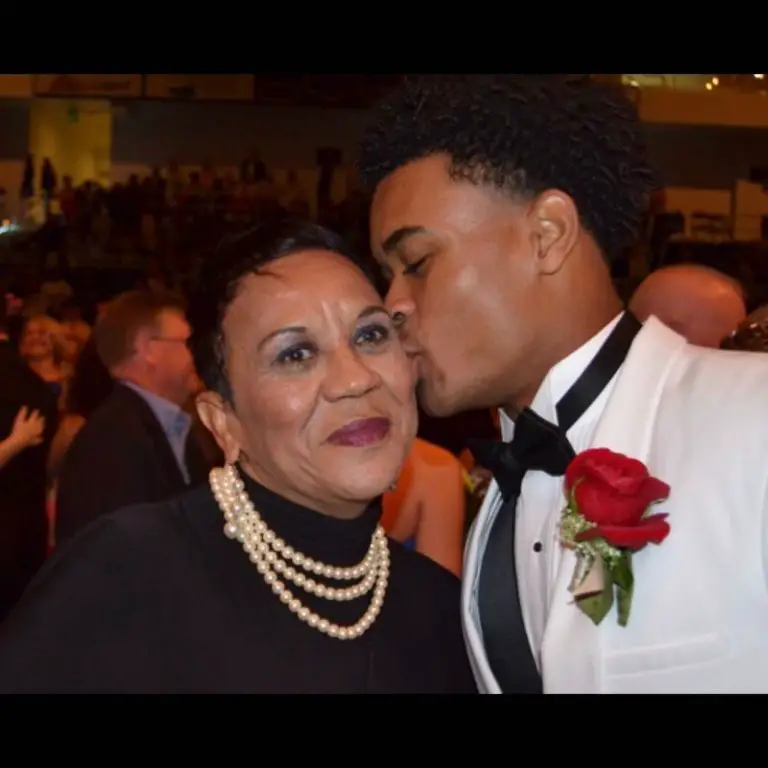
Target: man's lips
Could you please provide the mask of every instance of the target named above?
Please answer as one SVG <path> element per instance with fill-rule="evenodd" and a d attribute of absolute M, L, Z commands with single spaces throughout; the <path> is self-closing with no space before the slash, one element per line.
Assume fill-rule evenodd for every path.
<path fill-rule="evenodd" d="M 360 447 L 372 445 L 380 442 L 385 439 L 389 432 L 391 427 L 389 419 L 380 417 L 355 420 L 333 432 L 329 437 L 327 441 L 332 444 L 341 446 Z"/>

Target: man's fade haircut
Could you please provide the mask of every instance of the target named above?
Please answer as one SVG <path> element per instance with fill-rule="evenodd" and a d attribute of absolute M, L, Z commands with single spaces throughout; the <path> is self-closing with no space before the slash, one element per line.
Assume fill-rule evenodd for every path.
<path fill-rule="evenodd" d="M 184 315 L 185 309 L 184 300 L 173 292 L 138 289 L 122 293 L 110 301 L 103 315 L 95 325 L 93 335 L 98 355 L 105 367 L 110 371 L 130 359 L 135 352 L 135 343 L 137 335 L 145 329 L 159 330 L 159 319 L 162 314 L 169 311 Z"/>
<path fill-rule="evenodd" d="M 197 291 L 190 304 L 188 317 L 192 330 L 189 345 L 198 374 L 207 389 L 216 392 L 226 401 L 233 405 L 233 396 L 226 368 L 226 348 L 223 330 L 223 323 L 227 310 L 238 294 L 245 278 L 253 274 L 266 273 L 266 267 L 277 260 L 303 251 L 318 250 L 333 252 L 350 260 L 370 277 L 360 258 L 340 236 L 325 228 L 311 222 L 286 218 L 266 222 L 224 240 L 206 261 L 201 272 Z"/>
<path fill-rule="evenodd" d="M 559 189 L 573 198 L 583 227 L 591 234 L 608 261 L 614 260 L 638 235 L 657 178 L 648 161 L 646 145 L 636 109 L 620 88 L 585 78 L 572 79 L 562 76 L 508 75 L 470 75 L 459 78 L 431 77 L 410 80 L 379 105 L 362 141 L 359 170 L 363 183 L 372 190 L 389 174 L 412 161 L 443 153 L 449 156 L 451 177 L 500 189 L 511 198 L 530 199 L 548 189 Z"/>

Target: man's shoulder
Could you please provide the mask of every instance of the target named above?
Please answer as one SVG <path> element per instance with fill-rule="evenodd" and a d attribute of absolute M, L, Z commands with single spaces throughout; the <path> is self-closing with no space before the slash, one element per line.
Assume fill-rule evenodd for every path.
<path fill-rule="evenodd" d="M 76 478 L 77 483 L 81 482 L 80 475 L 84 468 L 91 473 L 94 462 L 100 461 L 99 466 L 103 468 L 104 463 L 125 461 L 128 454 L 138 462 L 145 457 L 155 457 L 153 444 L 139 412 L 133 409 L 130 402 L 126 403 L 113 393 L 91 414 L 76 434 L 63 459 L 60 474 L 60 487 L 66 487 L 69 479 Z"/>
<path fill-rule="evenodd" d="M 94 410 L 77 436 L 82 436 L 81 442 L 98 438 L 105 434 L 111 438 L 115 437 L 114 430 L 119 429 L 121 435 L 125 436 L 127 430 L 132 433 L 138 430 L 143 421 L 136 417 L 143 411 L 141 398 L 135 396 L 119 384 L 100 406 Z"/>
<path fill-rule="evenodd" d="M 704 370 L 722 371 L 726 369 L 733 370 L 745 370 L 763 374 L 768 368 L 768 354 L 751 351 L 744 351 L 704 348 L 689 344 L 686 347 L 686 354 L 693 365 L 699 366 Z"/>
<path fill-rule="evenodd" d="M 659 441 L 677 445 L 678 439 L 685 441 L 685 453 L 692 457 L 703 451 L 703 455 L 718 454 L 724 463 L 726 456 L 748 468 L 768 461 L 768 355 L 754 352 L 735 352 L 689 347 L 673 367 L 662 388 L 656 411 L 656 435 Z"/>
<path fill-rule="evenodd" d="M 761 412 L 768 407 L 768 354 L 752 352 L 706 349 L 688 346 L 678 365 L 674 368 L 666 391 L 676 393 L 694 402 L 700 399 L 708 404 L 715 398 L 722 398 L 720 405 L 726 409 L 748 410 L 752 408 Z"/>

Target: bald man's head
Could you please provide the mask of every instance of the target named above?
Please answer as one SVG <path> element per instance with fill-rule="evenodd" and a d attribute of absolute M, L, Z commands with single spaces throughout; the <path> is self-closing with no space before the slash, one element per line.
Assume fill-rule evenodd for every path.
<path fill-rule="evenodd" d="M 715 270 L 698 265 L 675 265 L 652 272 L 637 289 L 630 302 L 630 310 L 643 322 L 652 314 L 666 325 L 682 335 L 691 343 L 700 346 L 714 348 L 743 321 L 746 315 L 746 306 L 743 292 L 737 281 Z"/>

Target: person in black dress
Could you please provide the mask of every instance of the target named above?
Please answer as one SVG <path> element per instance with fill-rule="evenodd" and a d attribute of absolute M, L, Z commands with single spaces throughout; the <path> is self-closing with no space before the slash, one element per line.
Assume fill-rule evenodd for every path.
<path fill-rule="evenodd" d="M 461 634 L 459 580 L 446 569 L 386 538 L 380 526 L 380 497 L 395 481 L 418 429 L 412 372 L 380 297 L 338 237 L 313 224 L 284 221 L 259 227 L 222 246 L 203 275 L 202 291 L 191 306 L 191 346 L 199 373 L 207 388 L 196 401 L 200 417 L 220 445 L 227 464 L 212 471 L 210 482 L 170 501 L 124 509 L 96 520 L 52 557 L 0 632 L 0 692 L 247 693 L 476 693 Z"/>

